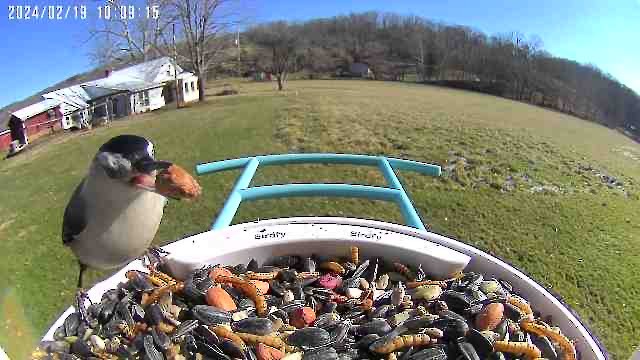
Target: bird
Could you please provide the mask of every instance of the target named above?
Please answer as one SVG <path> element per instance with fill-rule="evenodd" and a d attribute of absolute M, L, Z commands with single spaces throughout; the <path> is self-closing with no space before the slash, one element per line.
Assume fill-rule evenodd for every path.
<path fill-rule="evenodd" d="M 149 139 L 135 135 L 120 135 L 112 138 L 100 147 L 90 163 L 87 174 L 80 182 L 72 194 L 64 212 L 62 227 L 62 243 L 71 249 L 77 259 L 80 268 L 77 286 L 82 290 L 83 274 L 88 267 L 106 270 L 121 267 L 133 260 L 147 253 L 160 225 L 168 198 L 155 189 L 155 179 L 158 172 L 171 167 L 172 162 L 155 160 L 154 145 Z"/>

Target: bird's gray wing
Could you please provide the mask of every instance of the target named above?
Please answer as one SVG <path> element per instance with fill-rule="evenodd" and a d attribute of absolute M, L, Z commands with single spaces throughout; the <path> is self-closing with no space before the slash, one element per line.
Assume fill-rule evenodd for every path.
<path fill-rule="evenodd" d="M 81 195 L 81 191 L 84 185 L 86 179 L 83 179 L 76 188 L 70 199 L 64 212 L 62 230 L 62 238 L 63 244 L 68 246 L 74 239 L 79 234 L 84 230 L 87 224 L 85 201 Z"/>

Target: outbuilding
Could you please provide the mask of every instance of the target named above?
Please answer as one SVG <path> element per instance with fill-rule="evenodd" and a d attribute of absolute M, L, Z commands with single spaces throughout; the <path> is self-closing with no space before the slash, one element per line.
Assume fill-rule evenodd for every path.
<path fill-rule="evenodd" d="M 349 66 L 349 73 L 353 76 L 365 78 L 369 78 L 373 76 L 373 74 L 368 64 L 360 62 L 354 62 L 356 63 L 351 63 Z"/>
<path fill-rule="evenodd" d="M 82 87 L 78 85 L 74 85 L 69 87 L 56 90 L 42 95 L 46 99 L 52 99 L 60 101 L 60 110 L 62 114 L 62 128 L 66 130 L 73 129 L 81 129 L 89 126 L 90 120 L 90 115 L 89 111 L 90 107 L 89 103 L 90 97 Z"/>
<path fill-rule="evenodd" d="M 60 102 L 52 99 L 47 99 L 28 106 L 12 113 L 8 122 L 9 134 L 3 132 L 4 136 L 10 135 L 9 147 L 12 141 L 16 141 L 21 145 L 27 145 L 30 141 L 47 132 L 52 132 L 58 129 L 62 128 L 60 106 Z M 3 146 L 7 141 L 2 141 Z"/>
<path fill-rule="evenodd" d="M 10 129 L 3 129 L 5 130 L 0 130 L 0 150 L 5 151 L 9 149 L 11 144 L 12 139 L 11 138 L 11 133 Z"/>
<path fill-rule="evenodd" d="M 178 88 L 182 90 L 182 99 L 183 103 L 187 103 L 199 100 L 198 77 L 192 73 L 188 72 L 184 72 L 178 75 Z"/>

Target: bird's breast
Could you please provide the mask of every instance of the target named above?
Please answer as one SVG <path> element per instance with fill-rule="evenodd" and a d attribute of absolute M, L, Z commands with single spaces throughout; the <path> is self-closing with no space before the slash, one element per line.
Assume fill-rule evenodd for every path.
<path fill-rule="evenodd" d="M 91 199 L 87 205 L 88 219 L 87 227 L 70 246 L 81 262 L 93 267 L 106 269 L 122 266 L 144 253 L 154 238 L 160 224 L 166 199 L 160 195 L 150 192 L 126 188 L 113 192 L 106 192 L 100 191 L 86 198 Z"/>

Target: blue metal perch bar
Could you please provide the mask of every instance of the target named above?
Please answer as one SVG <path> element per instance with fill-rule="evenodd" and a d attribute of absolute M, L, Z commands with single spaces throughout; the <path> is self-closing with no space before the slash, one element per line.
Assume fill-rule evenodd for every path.
<path fill-rule="evenodd" d="M 399 207 L 407 225 L 423 230 L 425 228 L 418 214 L 396 175 L 394 170 L 408 170 L 432 176 L 439 176 L 441 172 L 441 166 L 414 161 L 376 156 L 345 154 L 332 154 L 313 153 L 309 154 L 291 154 L 269 155 L 232 159 L 196 165 L 196 174 L 201 175 L 229 170 L 245 168 L 236 182 L 226 202 L 212 225 L 211 230 L 224 228 L 231 223 L 242 201 L 289 197 L 306 197 L 321 196 L 362 198 L 395 202 Z M 313 164 L 311 163 L 332 164 L 344 164 L 374 166 L 378 167 L 387 181 L 388 187 L 344 184 L 291 184 L 254 187 L 248 187 L 259 166 L 298 164 Z"/>

